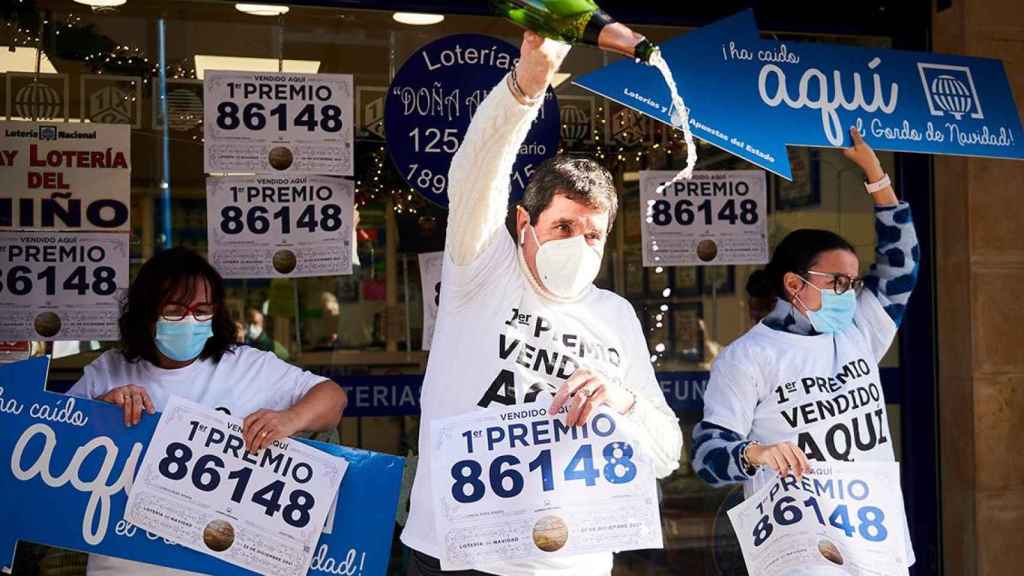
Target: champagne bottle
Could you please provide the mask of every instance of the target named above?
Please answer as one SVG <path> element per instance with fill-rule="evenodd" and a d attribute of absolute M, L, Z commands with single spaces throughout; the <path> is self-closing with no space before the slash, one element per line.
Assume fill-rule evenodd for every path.
<path fill-rule="evenodd" d="M 603 49 L 632 57 L 647 63 L 658 48 L 646 38 L 613 19 L 592 0 L 491 0 L 491 4 L 500 15 L 542 36 L 570 43 L 583 43 L 597 46 Z"/>

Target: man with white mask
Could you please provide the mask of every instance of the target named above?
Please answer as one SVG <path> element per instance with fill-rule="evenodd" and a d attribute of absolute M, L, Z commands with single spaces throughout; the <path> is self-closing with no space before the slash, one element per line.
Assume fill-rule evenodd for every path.
<path fill-rule="evenodd" d="M 612 552 L 477 567 L 479 571 L 441 572 L 438 561 L 443 545 L 435 527 L 436 502 L 431 494 L 431 422 L 481 409 L 534 403 L 555 412 L 566 404 L 568 425 L 581 425 L 602 404 L 639 425 L 639 448 L 651 454 L 659 478 L 677 469 L 683 446 L 678 420 L 668 406 L 654 374 L 641 325 L 629 301 L 593 286 L 617 209 L 618 197 L 610 173 L 590 159 L 555 157 L 538 166 L 513 214 L 508 213 L 510 178 L 516 155 L 540 109 L 544 94 L 569 47 L 526 32 L 518 65 L 482 101 L 450 168 L 448 193 L 450 205 L 438 316 L 421 396 L 420 458 L 412 491 L 410 515 L 401 540 L 413 550 L 409 576 L 441 574 L 552 575 L 598 576 L 612 572 Z"/>

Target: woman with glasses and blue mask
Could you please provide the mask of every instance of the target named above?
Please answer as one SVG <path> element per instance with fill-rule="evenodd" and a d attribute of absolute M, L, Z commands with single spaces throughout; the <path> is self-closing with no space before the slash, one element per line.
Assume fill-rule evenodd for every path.
<path fill-rule="evenodd" d="M 749 331 L 724 349 L 714 361 L 704 399 L 704 418 L 693 431 L 692 461 L 697 474 L 714 487 L 743 482 L 746 497 L 783 474 L 802 475 L 809 470 L 809 461 L 894 461 L 895 455 L 877 366 L 893 341 L 917 278 L 920 253 L 908 203 L 899 201 L 873 150 L 855 129 L 851 131 L 853 145 L 843 153 L 864 171 L 866 188 L 875 203 L 876 259 L 868 274 L 860 278 L 860 262 L 851 243 L 830 231 L 805 229 L 792 232 L 777 246 L 765 272 L 777 299 L 773 311 Z"/>
<path fill-rule="evenodd" d="M 161 411 L 173 394 L 217 410 L 243 419 L 243 435 L 248 452 L 258 452 L 276 440 L 304 431 L 322 431 L 337 427 L 348 399 L 338 384 L 282 361 L 273 353 L 235 344 L 235 326 L 225 307 L 223 279 L 205 259 L 187 248 L 167 249 L 146 262 L 130 286 L 119 322 L 121 337 L 119 349 L 106 352 L 85 368 L 83 376 L 68 394 L 109 402 L 123 408 L 125 426 L 135 426 L 144 415 Z M 180 571 L 92 554 L 87 568 L 90 576 L 111 574 L 156 575 L 185 574 Z"/>

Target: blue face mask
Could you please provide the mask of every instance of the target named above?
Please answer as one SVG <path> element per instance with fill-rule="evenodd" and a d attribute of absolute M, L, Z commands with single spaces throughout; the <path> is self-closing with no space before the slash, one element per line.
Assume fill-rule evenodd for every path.
<path fill-rule="evenodd" d="M 801 277 L 804 282 L 819 291 L 821 295 L 821 308 L 817 310 L 811 310 L 804 306 L 808 318 L 812 326 L 817 332 L 827 334 L 840 333 L 853 324 L 857 305 L 855 291 L 851 289 L 841 294 L 837 294 L 831 289 L 821 289 Z"/>
<path fill-rule="evenodd" d="M 177 321 L 157 320 L 155 342 L 158 349 L 164 356 L 176 361 L 187 361 L 196 358 L 202 351 L 207 341 L 213 335 L 212 320 L 200 322 L 190 318 Z"/>

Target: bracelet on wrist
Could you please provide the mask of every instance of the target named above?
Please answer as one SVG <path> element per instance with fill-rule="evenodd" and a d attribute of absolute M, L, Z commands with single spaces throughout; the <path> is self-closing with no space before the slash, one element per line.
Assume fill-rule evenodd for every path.
<path fill-rule="evenodd" d="M 891 186 L 891 180 L 887 174 L 884 173 L 879 179 L 870 182 L 866 177 L 864 182 L 865 188 L 868 194 L 873 194 L 883 190 Z"/>
<path fill-rule="evenodd" d="M 758 466 L 753 465 L 748 458 L 748 451 L 752 446 L 761 445 L 757 440 L 751 440 L 743 449 L 740 456 L 740 464 L 744 471 L 749 474 L 753 474 L 757 470 Z"/>
<path fill-rule="evenodd" d="M 531 106 L 535 105 L 543 100 L 545 94 L 543 91 L 540 95 L 534 96 L 527 95 L 518 81 L 517 72 L 517 68 L 513 67 L 508 76 L 508 86 L 513 95 L 519 103 L 525 106 Z"/>

